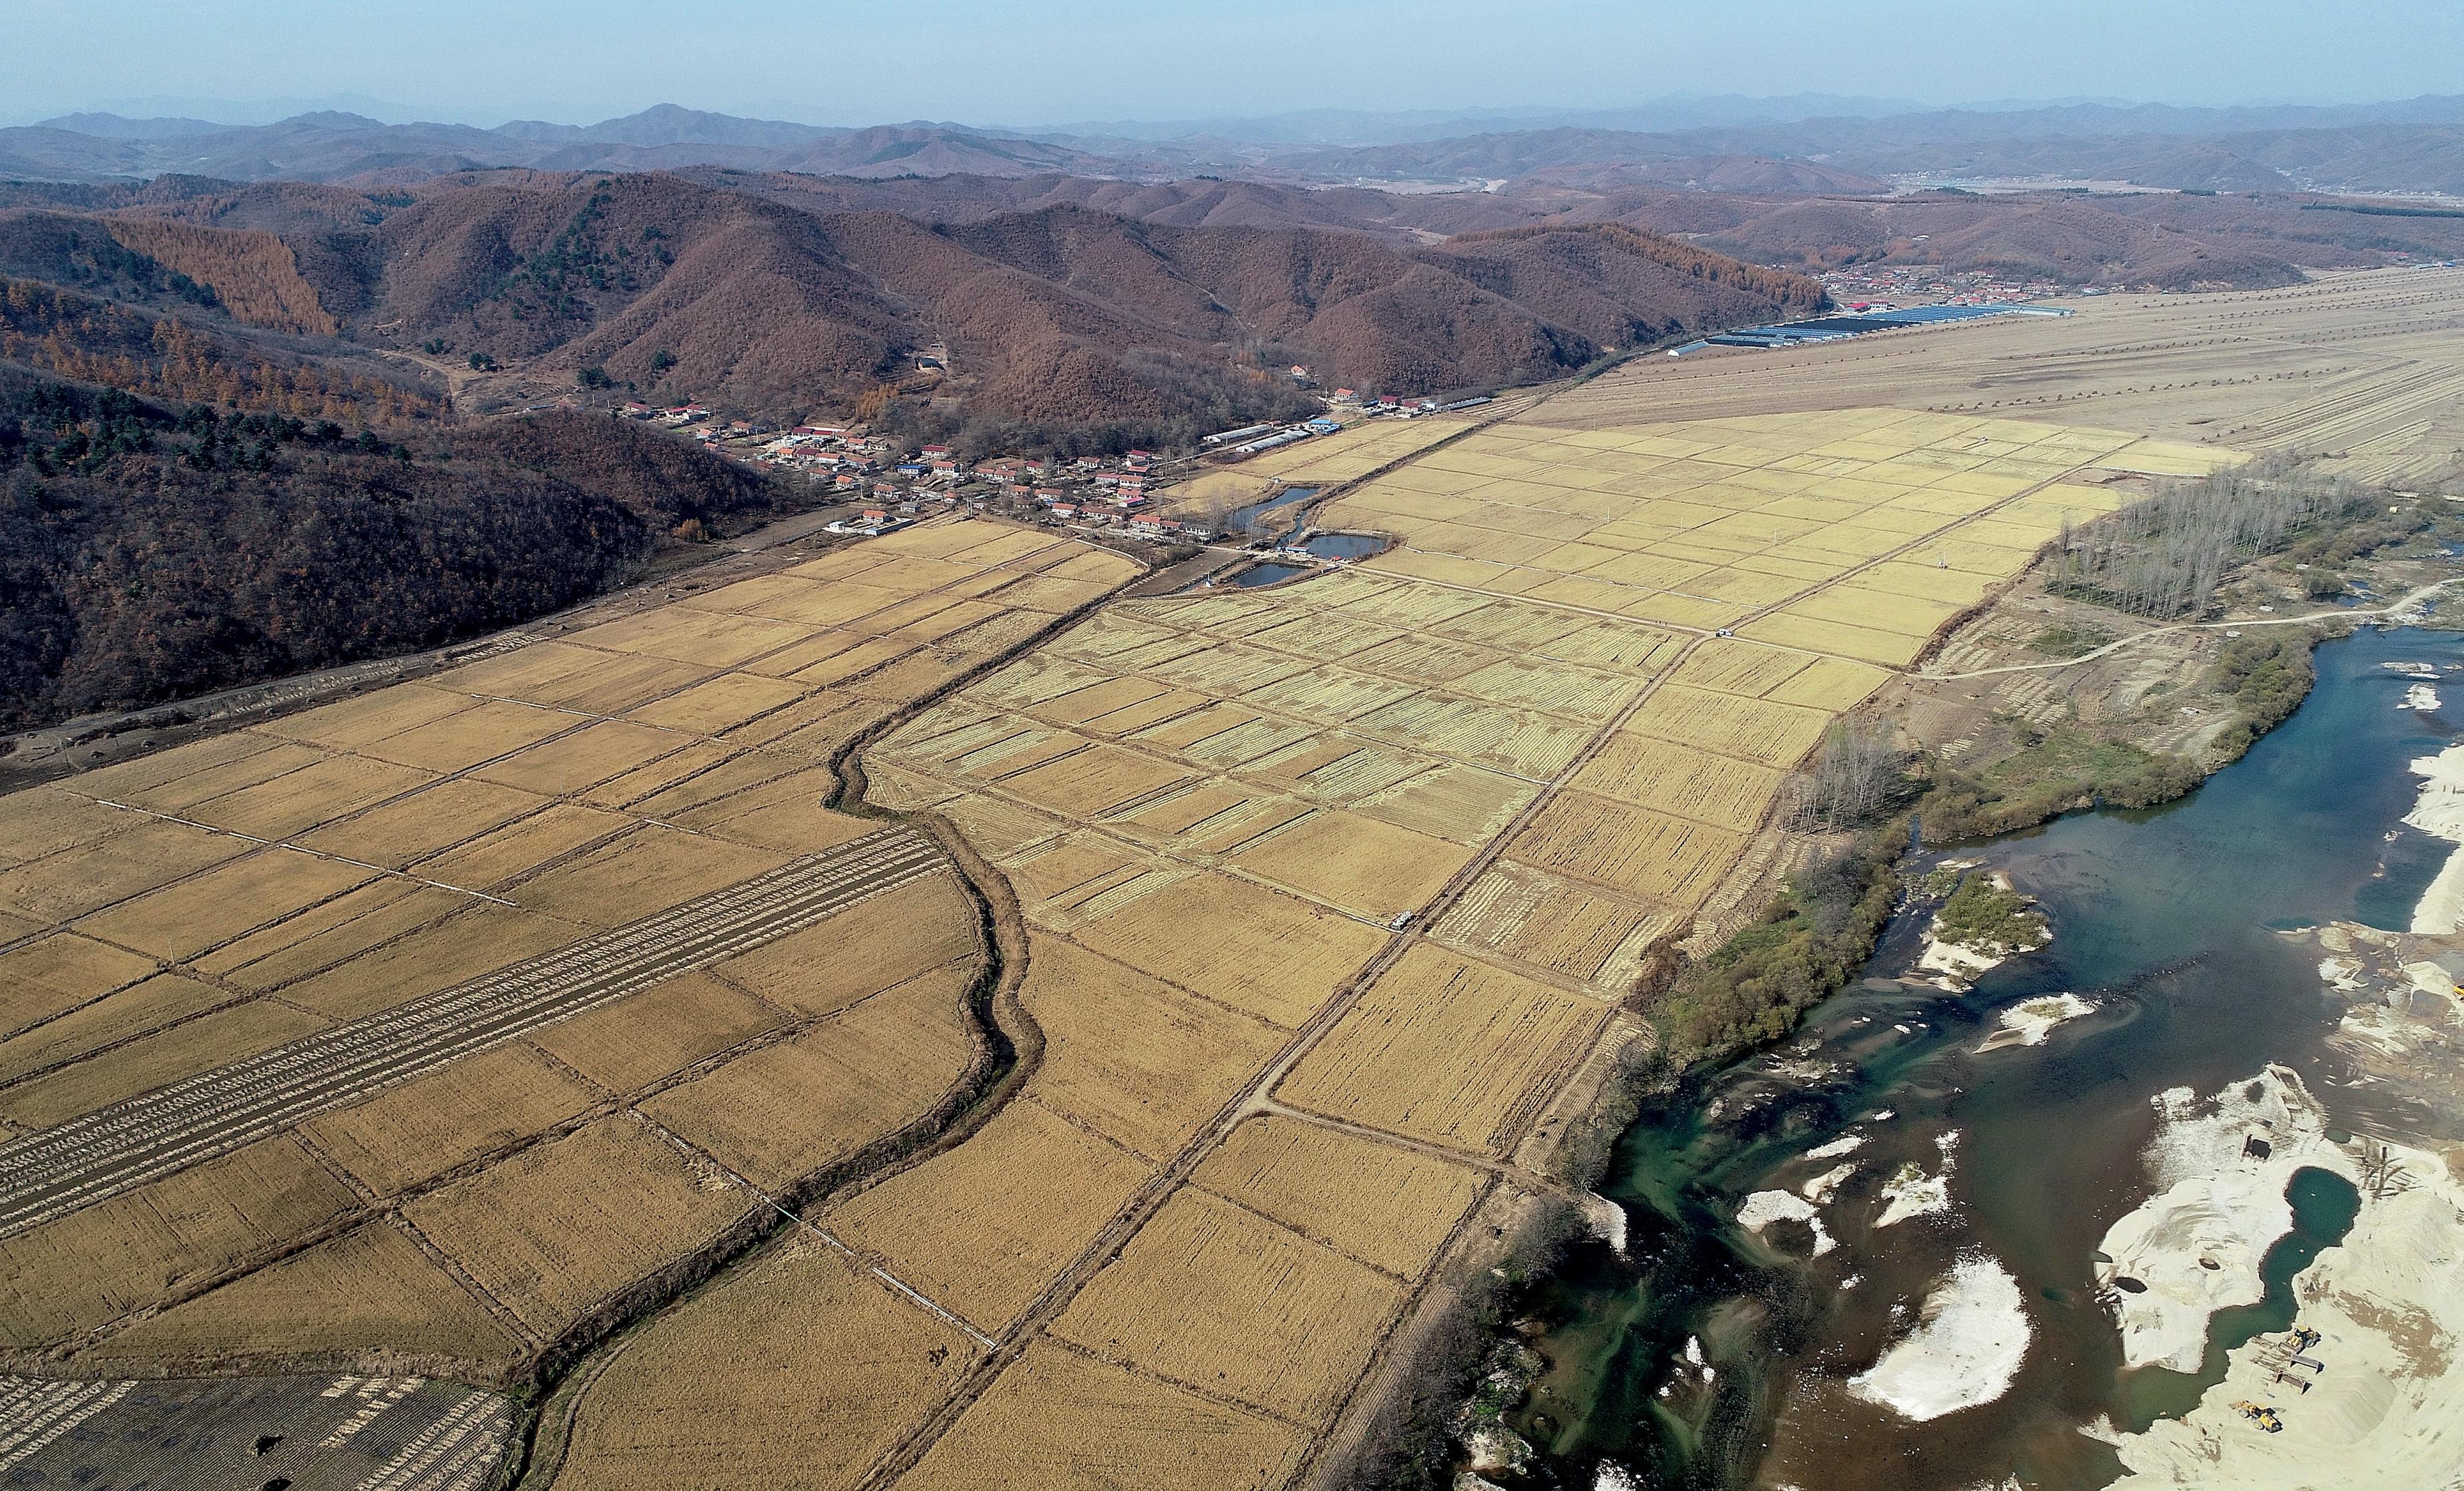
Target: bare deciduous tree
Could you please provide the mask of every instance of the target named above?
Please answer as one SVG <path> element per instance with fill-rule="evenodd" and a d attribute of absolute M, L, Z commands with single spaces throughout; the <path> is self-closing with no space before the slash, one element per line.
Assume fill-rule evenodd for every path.
<path fill-rule="evenodd" d="M 1907 753 L 1899 747 L 1887 723 L 1853 718 L 1835 725 L 1825 737 L 1822 751 L 1813 765 L 1791 779 L 1786 815 L 1792 826 L 1801 831 L 1844 829 L 1868 822 L 1888 809 L 1903 785 L 1908 764 Z"/>
<path fill-rule="evenodd" d="M 2057 587 L 2139 616 L 2171 618 L 2205 611 L 2226 573 L 2242 559 L 2280 548 L 2295 532 L 2357 513 L 2370 506 L 2373 497 L 2345 479 L 2302 474 L 2292 455 L 2278 455 L 2235 470 L 2166 486 L 2151 497 L 2075 528 L 2066 518 L 2059 538 Z"/>

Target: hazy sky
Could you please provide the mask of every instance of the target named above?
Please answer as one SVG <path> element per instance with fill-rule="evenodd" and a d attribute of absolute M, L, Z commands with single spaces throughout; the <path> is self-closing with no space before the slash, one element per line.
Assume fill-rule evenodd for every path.
<path fill-rule="evenodd" d="M 173 101 L 297 99 L 347 94 L 401 102 L 420 116 L 489 123 L 523 117 L 583 122 L 662 101 L 825 124 L 927 118 L 1003 123 L 1268 113 L 1310 107 L 1618 106 L 1674 93 L 1847 94 L 1949 101 L 2084 97 L 2194 103 L 2367 100 L 2464 90 L 2464 3 L 2437 0 L 888 0 L 829 4 L 756 0 L 531 0 L 498 5 L 460 0 L 0 0 L 0 111 L 19 121 L 70 109 Z"/>

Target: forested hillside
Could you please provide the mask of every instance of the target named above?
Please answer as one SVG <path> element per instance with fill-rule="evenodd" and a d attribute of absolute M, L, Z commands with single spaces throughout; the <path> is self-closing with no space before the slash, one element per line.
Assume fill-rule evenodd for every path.
<path fill-rule="evenodd" d="M 145 400 L 0 366 L 0 728 L 18 728 L 99 710 L 134 706 L 343 662 L 419 648 L 518 622 L 629 579 L 659 535 L 690 517 L 725 529 L 769 510 L 766 484 L 678 442 L 602 418 L 564 414 L 500 422 L 478 430 L 349 434 L 338 425 Z"/>

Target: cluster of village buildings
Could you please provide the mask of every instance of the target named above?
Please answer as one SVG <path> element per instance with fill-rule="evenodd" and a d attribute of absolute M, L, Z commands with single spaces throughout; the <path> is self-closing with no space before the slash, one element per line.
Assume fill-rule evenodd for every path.
<path fill-rule="evenodd" d="M 1165 475 L 1182 475 L 1189 463 L 1139 449 L 1110 456 L 1053 457 L 1003 455 L 968 463 L 942 444 L 921 446 L 866 429 L 807 423 L 781 432 L 742 419 L 720 424 L 699 402 L 661 406 L 630 402 L 615 411 L 621 416 L 674 428 L 748 463 L 803 477 L 840 500 L 862 503 L 860 518 L 842 525 L 851 532 L 887 532 L 921 515 L 927 504 L 969 502 L 1076 526 L 1116 529 L 1129 537 L 1158 541 L 1209 541 L 1217 536 L 1199 521 L 1153 515 L 1149 510 Z M 1340 387 L 1327 397 L 1328 414 L 1289 424 L 1263 424 L 1208 435 L 1201 452 L 1215 462 L 1232 461 L 1343 429 L 1347 423 L 1373 417 L 1409 418 L 1487 403 L 1484 397 L 1441 405 L 1436 399 L 1363 398 Z M 1294 380 L 1307 382 L 1306 368 L 1294 367 Z"/>

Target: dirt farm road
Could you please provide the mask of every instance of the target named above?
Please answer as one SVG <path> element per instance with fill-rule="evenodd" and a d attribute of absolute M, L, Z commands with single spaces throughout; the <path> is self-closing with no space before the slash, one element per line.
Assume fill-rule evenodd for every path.
<path fill-rule="evenodd" d="M 2410 592 L 2393 604 L 2376 608 L 2340 608 L 2295 616 L 2185 624 L 2157 627 L 2123 638 L 2072 657 L 2040 663 L 2007 665 L 1967 671 L 1912 670 L 1909 677 L 1929 681 L 1951 681 L 2061 669 L 2098 660 L 2153 637 L 2194 629 L 2239 629 L 2276 625 L 2296 625 L 2337 619 L 2351 620 L 2402 616 L 2413 612 L 2425 599 L 2448 585 L 2464 582 L 2464 576 L 2431 582 Z"/>

